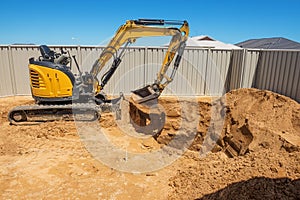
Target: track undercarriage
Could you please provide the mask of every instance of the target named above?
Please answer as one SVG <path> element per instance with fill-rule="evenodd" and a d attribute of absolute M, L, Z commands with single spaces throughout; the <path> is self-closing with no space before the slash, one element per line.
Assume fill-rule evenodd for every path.
<path fill-rule="evenodd" d="M 52 121 L 57 121 L 61 120 L 66 121 L 94 121 L 99 119 L 102 112 L 114 111 L 118 114 L 120 111 L 119 104 L 115 104 L 105 103 L 98 105 L 94 103 L 72 103 L 70 104 L 56 105 L 52 104 L 48 105 L 41 105 L 37 104 L 29 105 L 25 105 L 16 107 L 11 110 L 8 115 L 8 119 L 11 125 L 29 125 Z"/>

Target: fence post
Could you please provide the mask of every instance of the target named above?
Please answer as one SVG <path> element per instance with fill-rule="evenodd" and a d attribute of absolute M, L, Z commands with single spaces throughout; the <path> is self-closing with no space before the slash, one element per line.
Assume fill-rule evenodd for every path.
<path fill-rule="evenodd" d="M 82 54 L 80 45 L 77 46 L 77 50 L 78 60 L 79 66 L 82 66 Z"/>
<path fill-rule="evenodd" d="M 211 53 L 211 49 L 209 47 L 207 50 L 207 55 L 205 67 L 205 77 L 204 81 L 205 79 L 204 84 L 204 94 L 206 97 L 207 93 L 207 81 L 208 83 L 207 77 L 208 75 L 207 74 L 209 62 L 209 57 Z"/>
<path fill-rule="evenodd" d="M 246 65 L 247 53 L 248 52 L 247 49 L 243 49 L 243 50 L 242 65 L 240 81 L 239 88 L 243 88 L 244 78 L 244 74 Z"/>
<path fill-rule="evenodd" d="M 144 85 L 148 84 L 146 82 L 146 77 L 147 71 L 146 66 L 149 66 L 147 65 L 148 63 L 148 46 L 145 46 L 144 49 L 144 67 L 143 65 L 144 72 L 143 77 L 144 75 L 143 80 Z"/>
<path fill-rule="evenodd" d="M 8 57 L 9 65 L 10 77 L 12 85 L 12 91 L 13 95 L 16 95 L 17 94 L 16 87 L 16 78 L 15 73 L 13 60 L 12 51 L 11 45 L 8 45 Z"/>

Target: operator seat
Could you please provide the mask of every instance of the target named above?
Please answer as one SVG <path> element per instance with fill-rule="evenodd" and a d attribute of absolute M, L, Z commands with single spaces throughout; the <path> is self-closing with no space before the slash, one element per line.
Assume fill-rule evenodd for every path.
<path fill-rule="evenodd" d="M 42 56 L 42 60 L 40 57 L 40 60 L 45 61 L 47 61 L 54 62 L 55 56 L 55 55 L 54 51 L 50 50 L 50 48 L 46 45 L 41 45 L 39 48 Z"/>

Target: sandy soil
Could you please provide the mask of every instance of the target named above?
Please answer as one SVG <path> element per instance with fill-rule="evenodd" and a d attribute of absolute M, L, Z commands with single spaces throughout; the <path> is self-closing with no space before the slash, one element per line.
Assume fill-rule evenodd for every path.
<path fill-rule="evenodd" d="M 252 89 L 240 89 L 229 93 L 220 100 L 213 102 L 208 99 L 201 98 L 194 102 L 169 98 L 165 98 L 160 101 L 166 111 L 167 119 L 165 126 L 157 140 L 150 137 L 145 138 L 127 134 L 121 131 L 111 114 L 103 114 L 99 123 L 113 144 L 122 148 L 126 147 L 129 151 L 141 153 L 151 152 L 171 143 L 176 135 L 184 134 L 184 130 L 191 127 L 182 127 L 185 123 L 192 124 L 196 120 L 197 126 L 194 131 L 187 131 L 195 136 L 194 142 L 182 156 L 171 164 L 161 169 L 152 172 L 142 173 L 133 173 L 121 172 L 103 164 L 92 156 L 87 150 L 78 135 L 74 122 L 52 122 L 31 126 L 10 126 L 7 120 L 7 113 L 13 106 L 34 103 L 30 97 L 9 97 L 0 99 L 0 194 L 2 199 L 143 199 L 278 199 L 282 198 L 297 199 L 300 195 L 300 104 L 286 97 L 271 92 Z M 216 113 L 224 118 L 211 119 Z M 216 145 L 212 146 L 206 141 L 216 141 Z M 202 153 L 212 149 L 206 155 Z M 221 132 L 216 134 L 219 126 Z"/>

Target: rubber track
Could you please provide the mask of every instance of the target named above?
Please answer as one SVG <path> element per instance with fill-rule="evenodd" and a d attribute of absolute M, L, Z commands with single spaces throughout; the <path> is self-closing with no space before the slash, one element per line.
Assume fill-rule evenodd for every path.
<path fill-rule="evenodd" d="M 56 105 L 25 105 L 16 107 L 11 110 L 8 115 L 8 118 L 11 124 L 17 125 L 21 125 L 32 124 L 50 121 L 60 120 L 71 121 L 75 120 L 84 121 L 92 121 L 96 120 L 100 118 L 101 108 L 95 104 L 87 103 L 72 103 L 74 104 Z M 13 117 L 15 113 L 20 113 L 20 119 L 16 120 Z"/>

